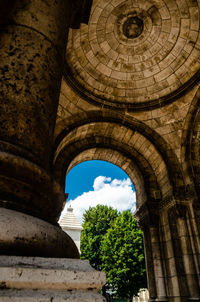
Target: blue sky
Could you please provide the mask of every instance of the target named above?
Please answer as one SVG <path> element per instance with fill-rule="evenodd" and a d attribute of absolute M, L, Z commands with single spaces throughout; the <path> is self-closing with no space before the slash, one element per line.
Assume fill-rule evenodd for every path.
<path fill-rule="evenodd" d="M 91 206 L 95 206 L 98 204 L 105 204 L 121 211 L 128 209 L 135 210 L 135 204 L 136 200 L 134 187 L 129 177 L 123 170 L 116 166 L 110 163 L 104 161 L 96 160 L 92 160 L 81 163 L 76 166 L 70 171 L 66 177 L 66 192 L 69 194 L 68 199 L 66 206 L 72 205 L 75 214 L 82 223 L 82 216 L 85 210 L 87 210 Z M 65 206 L 62 216 L 66 210 L 66 207 Z"/>
<path fill-rule="evenodd" d="M 110 177 L 113 179 L 120 179 L 118 180 L 126 179 L 129 177 L 128 176 L 122 169 L 117 166 L 107 162 L 100 160 L 90 160 L 92 161 L 87 161 L 79 164 L 76 166 L 67 174 L 66 179 L 66 187 L 65 189 L 66 193 L 69 193 L 68 200 L 73 199 L 80 195 L 84 192 L 87 192 L 92 189 L 94 180 L 97 177 L 101 175 L 103 176 Z M 135 188 L 132 185 L 133 189 Z"/>

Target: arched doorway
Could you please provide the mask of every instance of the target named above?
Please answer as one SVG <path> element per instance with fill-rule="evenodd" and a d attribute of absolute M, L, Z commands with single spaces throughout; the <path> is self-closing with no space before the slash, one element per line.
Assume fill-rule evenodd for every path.
<path fill-rule="evenodd" d="M 94 207 L 99 204 L 110 206 L 120 211 L 130 209 L 133 213 L 136 208 L 136 198 L 135 189 L 131 180 L 127 174 L 122 169 L 111 163 L 100 160 L 91 160 L 78 163 L 78 157 L 76 161 L 77 164 L 70 167 L 66 176 L 66 184 L 65 191 L 68 195 L 66 206 L 72 206 L 76 215 L 77 215 L 80 221 L 82 221 L 82 213 L 90 207 Z"/>
<path fill-rule="evenodd" d="M 136 196 L 134 187 L 129 177 L 122 169 L 111 163 L 100 160 L 94 160 L 84 161 L 80 163 L 78 159 L 74 162 L 75 166 L 71 166 L 66 177 L 66 191 L 68 194 L 68 199 L 60 223 L 61 227 L 72 237 L 77 245 L 78 225 L 74 218 L 78 218 L 81 223 L 83 228 L 81 238 L 81 259 L 88 259 L 93 267 L 98 270 L 102 270 L 106 272 L 108 282 L 105 288 L 113 299 L 118 297 L 125 298 L 129 298 L 132 302 L 132 296 L 138 294 L 140 289 L 147 287 L 146 283 L 145 262 L 142 231 L 138 229 L 137 224 L 133 216 L 136 206 Z M 112 235 L 109 235 L 108 243 L 105 243 L 105 253 L 102 249 L 102 242 L 105 242 L 105 236 L 110 228 L 112 228 Z M 119 274 L 120 282 L 114 278 L 115 274 Z M 117 239 L 120 240 L 120 245 L 112 236 L 116 237 L 118 233 Z M 106 255 L 108 252 L 110 254 L 108 262 Z M 113 250 L 109 247 L 111 239 Z M 126 221 L 124 224 L 124 217 L 126 217 Z M 74 216 L 70 212 L 73 210 Z M 111 259 L 115 259 L 114 263 Z M 129 249 L 126 248 L 129 244 Z M 115 282 L 115 287 L 112 283 Z"/>

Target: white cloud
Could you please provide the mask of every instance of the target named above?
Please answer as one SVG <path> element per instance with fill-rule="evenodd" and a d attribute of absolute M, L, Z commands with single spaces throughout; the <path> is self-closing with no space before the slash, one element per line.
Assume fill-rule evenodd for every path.
<path fill-rule="evenodd" d="M 98 176 L 94 181 L 93 187 L 95 191 L 97 191 L 101 189 L 105 186 L 105 182 L 110 182 L 111 180 L 111 178 L 109 177 L 102 176 Z"/>
<path fill-rule="evenodd" d="M 76 215 L 80 222 L 82 222 L 82 216 L 85 211 L 90 207 L 94 207 L 99 204 L 110 206 L 120 211 L 123 211 L 128 209 L 135 210 L 136 200 L 136 196 L 134 191 L 132 190 L 131 181 L 129 178 L 123 180 L 115 179 L 113 180 L 109 177 L 102 176 L 98 176 L 98 177 L 94 179 L 93 187 L 94 191 L 85 192 L 81 195 L 76 198 L 76 199 L 68 201 L 65 208 L 62 213 L 61 218 L 66 211 L 66 207 L 70 205 L 74 208 L 74 214 Z"/>

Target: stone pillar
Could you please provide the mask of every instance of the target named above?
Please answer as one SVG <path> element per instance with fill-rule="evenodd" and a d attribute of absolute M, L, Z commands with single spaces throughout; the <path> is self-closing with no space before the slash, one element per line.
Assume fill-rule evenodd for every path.
<path fill-rule="evenodd" d="M 46 242 L 51 239 L 51 234 L 47 230 L 53 226 L 47 227 L 47 222 L 57 225 L 57 220 L 63 207 L 64 197 L 63 189 L 52 179 L 51 170 L 53 135 L 57 110 L 65 51 L 69 26 L 72 13 L 72 0 L 60 0 L 56 1 L 48 0 L 7 0 L 0 3 L 0 87 L 0 201 L 0 207 L 8 210 L 1 210 L 0 227 L 4 231 L 4 226 L 15 216 L 19 224 L 7 226 L 10 231 L 7 238 L 4 234 L 0 234 L 0 243 L 1 253 L 20 255 L 45 255 L 45 251 L 50 255 L 46 243 L 44 249 L 42 242 Z M 51 251 L 51 256 L 66 257 L 66 246 L 72 244 L 68 236 L 63 234 L 63 238 Z M 46 221 L 40 229 L 29 229 L 29 220 L 33 225 L 35 220 L 35 224 L 42 225 Z M 24 227 L 25 227 L 27 239 L 20 235 Z M 72 257 L 78 257 L 77 251 L 74 246 Z M 59 232 L 58 227 L 54 230 Z"/>
<path fill-rule="evenodd" d="M 143 229 L 145 246 L 149 292 L 149 301 L 162 301 L 177 302 L 200 301 L 199 246 L 200 242 L 199 237 L 199 229 L 200 207 L 191 200 L 187 199 L 183 201 L 178 201 L 172 198 L 162 202 L 156 209 L 152 203 L 142 205 L 136 212 L 135 215 Z"/>
<path fill-rule="evenodd" d="M 144 239 L 145 256 L 146 262 L 147 276 L 149 295 L 149 302 L 160 301 L 167 301 L 163 295 L 163 283 L 160 284 L 161 278 L 163 282 L 163 276 L 160 275 L 162 271 L 160 265 L 161 257 L 159 253 L 159 246 L 157 246 L 159 241 L 157 237 L 157 229 L 159 226 L 159 217 L 155 213 L 151 213 L 151 211 L 148 204 L 144 204 L 136 211 L 134 216 L 138 221 L 139 225 L 143 231 Z"/>
<path fill-rule="evenodd" d="M 149 301 L 151 302 L 155 301 L 156 297 L 156 283 L 154 269 L 152 264 L 153 264 L 152 246 L 151 242 L 150 231 L 148 226 L 144 227 L 146 228 L 142 228 L 144 236 L 144 240 L 145 256 L 146 262 L 147 276 L 149 295 Z"/>
<path fill-rule="evenodd" d="M 200 301 L 200 290 L 198 274 L 196 270 L 195 263 L 195 252 L 193 246 L 193 235 L 191 232 L 192 225 L 191 224 L 191 216 L 189 211 L 189 207 L 185 204 L 178 203 L 170 208 L 168 213 L 169 217 L 170 226 L 172 242 L 174 254 L 175 262 L 175 266 L 177 275 L 180 294 L 182 301 Z M 173 290 L 173 284 L 172 287 Z"/>
<path fill-rule="evenodd" d="M 194 255 L 195 265 L 197 273 L 199 285 L 200 285 L 200 206 L 198 200 L 197 202 L 190 204 L 191 218 L 191 222 L 192 228 L 191 226 L 193 237 L 193 247 L 195 251 Z"/>
<path fill-rule="evenodd" d="M 150 226 L 150 230 L 152 246 L 153 262 L 154 271 L 156 278 L 156 286 L 157 294 L 156 301 L 168 301 L 167 297 L 166 296 L 165 281 L 163 269 L 163 265 L 162 261 L 163 261 L 161 254 L 161 246 L 159 236 L 159 225 L 155 226 Z"/>

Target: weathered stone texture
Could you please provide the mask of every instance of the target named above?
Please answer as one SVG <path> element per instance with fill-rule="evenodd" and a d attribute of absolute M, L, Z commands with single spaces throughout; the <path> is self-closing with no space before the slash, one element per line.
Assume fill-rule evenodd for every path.
<path fill-rule="evenodd" d="M 102 272 L 98 272 L 91 268 L 88 261 L 69 259 L 63 259 L 24 257 L 10 257 L 0 256 L 0 285 L 1 289 L 0 294 L 0 301 L 5 302 L 13 301 L 17 302 L 26 301 L 37 302 L 35 301 L 48 302 L 54 301 L 61 302 L 67 301 L 76 302 L 81 301 L 86 302 L 90 302 L 94 301 L 99 302 L 103 302 L 106 300 L 97 292 L 105 282 L 105 274 Z"/>
<path fill-rule="evenodd" d="M 35 256 L 41 256 L 56 257 L 54 256 L 65 258 L 69 257 L 74 258 L 79 258 L 79 253 L 77 248 L 74 244 L 71 238 L 58 226 L 56 227 L 49 223 L 37 218 L 15 211 L 1 208 L 0 215 L 0 248 L 1 254 L 10 255 Z"/>
<path fill-rule="evenodd" d="M 0 163 L 1 167 L 0 176 L 0 206 L 38 217 L 56 225 L 65 197 L 59 184 L 54 181 L 51 164 L 53 148 L 53 137 L 62 75 L 64 54 L 66 46 L 70 12 L 71 5 L 69 1 L 32 1 L 22 0 L 24 1 L 9 1 L 0 4 L 0 68 L 1 80 L 0 101 L 1 105 L 0 116 Z M 5 240 L 5 249 L 8 245 L 12 251 L 11 242 Z M 56 256 L 56 249 L 53 254 Z"/>
<path fill-rule="evenodd" d="M 160 1 L 152 4 L 152 1 L 137 1 L 133 3 L 132 1 L 108 1 L 96 1 L 93 5 L 92 12 L 90 18 L 89 25 L 83 25 L 79 31 L 72 31 L 70 35 L 66 55 L 68 64 L 71 71 L 71 75 L 78 84 L 82 86 L 82 93 L 90 94 L 90 98 L 98 104 L 106 104 L 111 107 L 119 107 L 142 108 L 150 104 L 146 107 L 160 103 L 156 99 L 161 98 L 160 102 L 166 102 L 165 97 L 169 94 L 173 93 L 179 89 L 195 76 L 200 67 L 198 46 L 199 40 L 198 29 L 199 31 L 199 10 L 197 2 L 193 1 L 181 1 Z M 124 33 L 124 27 L 130 19 L 132 23 L 137 19 L 144 25 L 137 34 L 138 26 L 129 30 L 136 31 L 136 35 L 128 35 Z"/>

